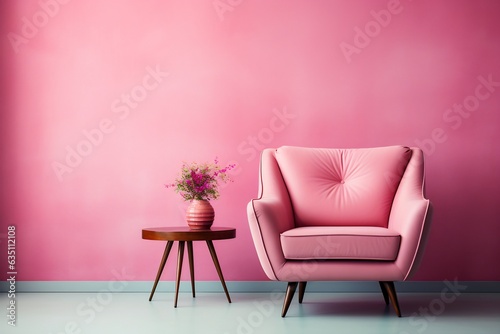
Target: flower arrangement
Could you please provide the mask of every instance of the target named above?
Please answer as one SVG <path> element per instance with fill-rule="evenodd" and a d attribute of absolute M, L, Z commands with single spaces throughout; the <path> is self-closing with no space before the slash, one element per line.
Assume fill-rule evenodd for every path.
<path fill-rule="evenodd" d="M 217 157 L 215 158 L 213 163 L 199 163 L 193 162 L 189 164 L 187 163 L 183 163 L 180 175 L 176 178 L 174 183 L 164 185 L 167 188 L 175 188 L 174 190 L 182 196 L 186 201 L 193 200 L 205 200 L 216 199 L 220 196 L 218 189 L 219 181 L 225 182 L 232 181 L 227 173 L 227 172 L 235 167 L 235 164 L 230 164 L 222 169 L 218 162 Z"/>

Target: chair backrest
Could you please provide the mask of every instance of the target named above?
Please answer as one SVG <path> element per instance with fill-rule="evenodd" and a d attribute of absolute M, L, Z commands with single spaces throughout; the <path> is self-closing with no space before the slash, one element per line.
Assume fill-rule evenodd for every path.
<path fill-rule="evenodd" d="M 387 227 L 391 206 L 400 181 L 412 154 L 411 148 L 402 146 L 394 146 L 374 148 L 344 149 L 312 148 L 284 146 L 277 149 L 275 155 L 291 200 L 294 213 L 296 226 L 374 226 Z"/>

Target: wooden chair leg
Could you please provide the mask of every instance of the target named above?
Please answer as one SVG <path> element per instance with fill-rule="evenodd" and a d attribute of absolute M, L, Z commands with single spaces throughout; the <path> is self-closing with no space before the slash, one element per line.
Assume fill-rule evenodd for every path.
<path fill-rule="evenodd" d="M 302 303 L 306 287 L 307 283 L 308 282 L 299 282 L 299 303 Z"/>
<path fill-rule="evenodd" d="M 380 282 L 379 283 L 384 299 L 384 300 L 387 306 L 389 303 L 389 297 L 387 293 L 387 291 L 383 283 L 383 282 L 378 281 Z"/>
<path fill-rule="evenodd" d="M 382 281 L 381 283 L 385 289 L 385 290 L 392 305 L 398 317 L 401 317 L 401 313 L 399 305 L 395 288 L 394 283 L 391 281 Z"/>
<path fill-rule="evenodd" d="M 289 307 L 292 300 L 298 284 L 298 282 L 289 282 L 287 288 L 281 316 L 284 317 L 285 317 Z"/>

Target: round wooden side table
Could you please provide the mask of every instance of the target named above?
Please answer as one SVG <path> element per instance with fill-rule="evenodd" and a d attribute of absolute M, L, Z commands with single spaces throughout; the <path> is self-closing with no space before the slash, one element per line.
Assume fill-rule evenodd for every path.
<path fill-rule="evenodd" d="M 178 240 L 178 250 L 175 295 L 174 307 L 177 307 L 178 296 L 182 267 L 185 243 L 187 243 L 191 280 L 191 284 L 193 297 L 195 297 L 194 260 L 193 251 L 193 241 L 206 241 L 209 250 L 216 269 L 226 295 L 228 302 L 231 303 L 230 296 L 226 286 L 222 272 L 213 243 L 213 240 L 231 239 L 236 237 L 236 229 L 227 227 L 214 227 L 204 230 L 192 230 L 187 226 L 177 226 L 173 227 L 160 227 L 146 228 L 142 230 L 142 239 L 153 240 L 167 241 L 167 242 L 150 296 L 149 301 L 151 301 L 168 257 L 174 242 Z"/>

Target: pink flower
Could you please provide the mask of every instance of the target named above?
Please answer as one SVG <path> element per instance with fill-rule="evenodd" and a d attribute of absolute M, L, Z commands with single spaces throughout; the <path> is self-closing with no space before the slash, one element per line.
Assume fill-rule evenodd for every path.
<path fill-rule="evenodd" d="M 175 183 L 165 185 L 167 188 L 174 187 L 176 192 L 180 193 L 185 200 L 193 200 L 191 199 L 206 200 L 215 199 L 219 197 L 218 186 L 220 181 L 224 182 L 231 181 L 227 173 L 237 165 L 231 164 L 221 169 L 218 164 L 218 158 L 216 157 L 213 164 L 209 163 L 190 163 L 192 164 L 183 163 L 180 176 L 175 181 Z"/>

